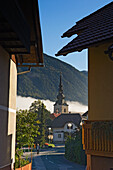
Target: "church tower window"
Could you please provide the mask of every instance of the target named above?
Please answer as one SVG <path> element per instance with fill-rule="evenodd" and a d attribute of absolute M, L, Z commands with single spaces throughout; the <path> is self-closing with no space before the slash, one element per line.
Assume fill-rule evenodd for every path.
<path fill-rule="evenodd" d="M 64 109 L 64 112 L 66 112 L 66 109 Z"/>

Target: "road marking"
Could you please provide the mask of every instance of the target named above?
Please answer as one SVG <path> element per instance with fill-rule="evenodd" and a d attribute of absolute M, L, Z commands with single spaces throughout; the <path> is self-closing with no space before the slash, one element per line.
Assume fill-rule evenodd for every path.
<path fill-rule="evenodd" d="M 53 164 L 55 163 L 51 161 L 47 158 L 47 154 L 45 159 L 49 161 L 49 162 Z M 49 154 L 48 153 L 48 155 L 49 155 Z"/>
<path fill-rule="evenodd" d="M 54 162 L 50 161 L 49 162 L 53 164 L 54 164 Z"/>
<path fill-rule="evenodd" d="M 63 170 L 72 169 L 74 168 L 72 166 L 62 165 L 59 167 L 59 170 Z"/>

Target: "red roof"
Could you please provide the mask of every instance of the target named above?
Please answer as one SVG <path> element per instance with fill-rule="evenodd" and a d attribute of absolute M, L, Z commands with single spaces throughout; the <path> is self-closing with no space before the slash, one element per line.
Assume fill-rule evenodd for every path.
<path fill-rule="evenodd" d="M 53 119 L 54 119 L 62 114 L 60 113 L 52 113 L 51 115 L 50 113 L 50 118 Z"/>

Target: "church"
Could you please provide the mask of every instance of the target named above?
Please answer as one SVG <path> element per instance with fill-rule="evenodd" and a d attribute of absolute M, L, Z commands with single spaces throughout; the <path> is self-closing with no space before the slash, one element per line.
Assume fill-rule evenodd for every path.
<path fill-rule="evenodd" d="M 59 89 L 57 97 L 57 100 L 54 105 L 54 113 L 51 114 L 50 117 L 53 121 L 56 117 L 57 117 L 64 113 L 68 113 L 66 114 L 70 113 L 68 111 L 68 105 L 65 100 L 65 95 L 63 93 L 63 88 L 62 79 L 62 75 L 60 72 L 60 78 Z"/>
<path fill-rule="evenodd" d="M 55 104 L 54 105 L 54 113 L 68 113 L 68 105 L 65 100 L 65 95 L 63 93 L 62 77 L 61 73 L 60 75 L 60 79 L 59 90 L 57 97 L 57 100 Z"/>
<path fill-rule="evenodd" d="M 64 143 L 66 139 L 66 134 L 70 135 L 74 133 L 77 129 L 78 125 L 79 126 L 81 122 L 81 115 L 78 113 L 70 113 L 68 110 L 68 105 L 65 100 L 65 94 L 64 96 L 63 91 L 62 76 L 60 73 L 60 78 L 59 89 L 56 102 L 55 101 L 54 108 L 54 112 L 55 113 L 51 114 L 51 119 L 53 119 L 52 124 L 52 126 L 51 126 L 53 130 L 53 142 L 56 143 Z"/>

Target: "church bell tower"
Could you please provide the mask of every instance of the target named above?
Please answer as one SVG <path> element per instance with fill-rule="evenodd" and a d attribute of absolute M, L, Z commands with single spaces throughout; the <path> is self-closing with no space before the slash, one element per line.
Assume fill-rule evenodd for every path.
<path fill-rule="evenodd" d="M 68 105 L 64 99 L 65 99 L 65 97 L 63 93 L 62 77 L 62 75 L 60 72 L 60 77 L 59 90 L 57 97 L 57 100 L 55 104 L 54 105 L 54 113 L 68 113 Z"/>

